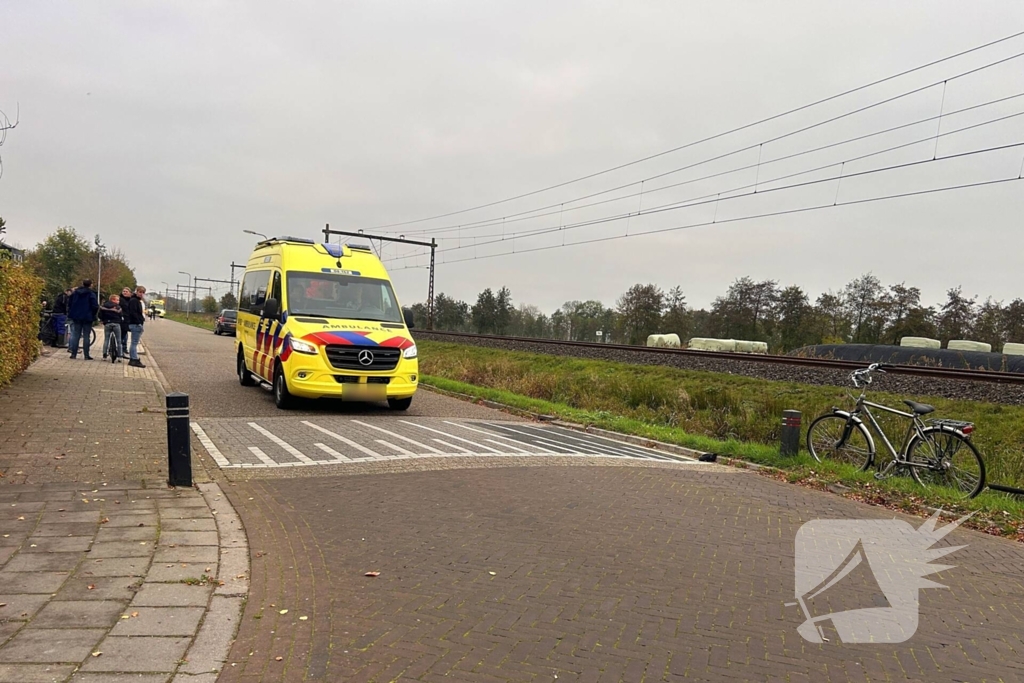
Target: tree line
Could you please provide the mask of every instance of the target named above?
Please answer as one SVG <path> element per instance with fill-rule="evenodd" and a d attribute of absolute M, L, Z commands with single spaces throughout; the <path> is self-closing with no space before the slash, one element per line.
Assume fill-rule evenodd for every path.
<path fill-rule="evenodd" d="M 531 304 L 514 305 L 511 291 L 506 287 L 481 291 L 473 305 L 442 293 L 435 298 L 434 328 L 440 330 L 583 341 L 600 341 L 644 345 L 649 334 L 677 333 L 683 342 L 694 337 L 732 338 L 767 342 L 771 351 L 782 352 L 813 344 L 832 343 L 897 344 L 903 336 L 938 338 L 945 344 L 951 339 L 968 339 L 990 343 L 996 351 L 1006 342 L 1024 342 L 1024 299 L 1018 297 L 1008 302 L 964 296 L 960 286 L 947 290 L 945 302 L 938 306 L 923 306 L 920 289 L 903 283 L 885 285 L 870 272 L 855 279 L 836 291 L 828 291 L 812 300 L 799 285 L 780 286 L 777 280 L 757 281 L 746 276 L 736 280 L 706 308 L 690 308 L 679 285 L 666 291 L 653 284 L 633 284 L 610 308 L 599 301 L 568 301 L 548 316 Z M 415 326 L 426 327 L 427 307 L 423 303 L 412 306 Z"/>
<path fill-rule="evenodd" d="M 136 274 L 120 248 L 108 248 L 101 244 L 98 235 L 91 243 L 70 227 L 61 227 L 25 253 L 25 266 L 44 281 L 42 297 L 52 304 L 58 294 L 68 288 L 77 288 L 86 279 L 92 280 L 94 288 L 105 297 L 111 294 L 119 294 L 124 287 L 134 289 L 136 285 Z M 102 274 L 100 275 L 100 259 L 102 255 Z"/>

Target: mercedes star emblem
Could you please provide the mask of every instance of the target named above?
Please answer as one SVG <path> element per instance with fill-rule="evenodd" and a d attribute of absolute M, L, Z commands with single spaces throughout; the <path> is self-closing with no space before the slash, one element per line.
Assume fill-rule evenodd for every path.
<path fill-rule="evenodd" d="M 357 357 L 360 364 L 366 366 L 371 365 L 374 359 L 373 353 L 367 350 L 363 350 L 359 352 Z"/>

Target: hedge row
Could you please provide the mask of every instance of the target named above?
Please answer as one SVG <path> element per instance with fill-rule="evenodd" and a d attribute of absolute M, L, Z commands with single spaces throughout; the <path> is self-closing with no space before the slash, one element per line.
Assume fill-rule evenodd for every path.
<path fill-rule="evenodd" d="M 0 386 L 5 385 L 26 368 L 39 355 L 38 333 L 39 329 L 39 303 L 44 281 L 30 273 L 27 269 L 7 258 L 0 258 Z"/>

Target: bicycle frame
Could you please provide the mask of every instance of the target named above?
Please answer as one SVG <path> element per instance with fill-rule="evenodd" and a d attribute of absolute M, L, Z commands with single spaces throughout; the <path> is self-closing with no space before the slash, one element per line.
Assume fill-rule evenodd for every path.
<path fill-rule="evenodd" d="M 881 438 L 882 442 L 892 458 L 903 466 L 928 468 L 929 464 L 910 462 L 906 456 L 906 451 L 915 434 L 922 439 L 926 439 L 923 430 L 927 427 L 918 415 L 866 400 L 866 396 L 863 392 L 856 401 L 856 406 L 852 412 L 836 411 L 839 415 L 845 415 L 849 422 L 846 432 L 844 432 L 843 441 L 847 438 L 854 422 L 864 423 L 858 416 L 863 413 L 867 415 L 870 425 Z M 873 408 L 908 419 L 910 423 L 898 452 L 895 448 L 869 408 Z M 874 464 L 876 449 L 871 438 L 871 461 L 869 465 Z"/>

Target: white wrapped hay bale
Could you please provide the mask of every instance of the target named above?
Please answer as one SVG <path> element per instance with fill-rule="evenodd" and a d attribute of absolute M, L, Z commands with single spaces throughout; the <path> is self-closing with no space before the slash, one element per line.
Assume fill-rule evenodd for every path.
<path fill-rule="evenodd" d="M 966 340 L 950 340 L 947 345 L 947 350 L 952 350 L 972 352 L 991 352 L 991 344 L 981 342 Z"/>
<path fill-rule="evenodd" d="M 741 353 L 755 353 L 766 354 L 768 350 L 767 342 L 744 340 L 735 340 L 735 351 Z"/>
<path fill-rule="evenodd" d="M 1005 343 L 1003 347 L 1002 353 L 1005 355 L 1024 355 L 1024 343 Z"/>
<path fill-rule="evenodd" d="M 687 345 L 689 349 L 706 351 L 725 352 L 735 352 L 737 342 L 734 340 L 730 340 L 707 338 L 692 338 Z"/>
<path fill-rule="evenodd" d="M 647 347 L 666 348 L 678 348 L 681 346 L 681 342 L 677 334 L 671 333 L 673 334 L 653 334 L 648 336 L 647 343 Z"/>
<path fill-rule="evenodd" d="M 932 349 L 941 349 L 941 341 L 935 339 L 920 337 L 908 337 L 910 336 L 901 338 L 900 343 L 900 347 L 906 347 Z"/>

